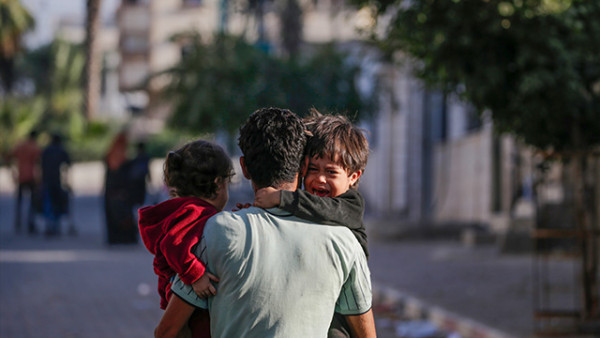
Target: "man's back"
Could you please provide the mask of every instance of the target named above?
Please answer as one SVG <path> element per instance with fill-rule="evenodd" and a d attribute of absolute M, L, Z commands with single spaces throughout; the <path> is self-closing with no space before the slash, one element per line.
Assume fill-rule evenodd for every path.
<path fill-rule="evenodd" d="M 215 337 L 267 336 L 272 337 L 326 337 L 334 310 L 343 314 L 362 314 L 371 308 L 370 276 L 363 251 L 348 228 L 319 225 L 299 219 L 279 209 L 264 210 L 252 207 L 235 213 L 224 212 L 213 217 L 207 223 L 199 250 L 206 248 L 201 254 L 201 259 L 208 263 L 208 269 L 220 277 L 217 296 L 210 299 L 211 329 Z"/>

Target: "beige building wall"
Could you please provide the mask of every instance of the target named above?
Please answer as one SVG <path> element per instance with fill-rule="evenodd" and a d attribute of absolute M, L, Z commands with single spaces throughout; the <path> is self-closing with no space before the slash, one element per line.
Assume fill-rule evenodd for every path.
<path fill-rule="evenodd" d="M 382 64 L 377 74 L 380 82 L 379 99 L 379 110 L 370 135 L 370 152 L 368 164 L 364 174 L 361 179 L 360 189 L 367 201 L 369 211 L 379 215 L 389 215 L 408 214 L 409 208 L 409 200 L 418 198 L 418 192 L 409 193 L 410 189 L 410 182 L 419 181 L 418 175 L 411 175 L 411 156 L 417 155 L 418 149 L 411 148 L 410 118 L 419 117 L 421 86 L 410 74 L 410 67 L 399 67 L 389 64 Z"/>
<path fill-rule="evenodd" d="M 120 79 L 122 88 L 126 90 L 138 87 L 148 75 L 165 69 L 177 63 L 181 56 L 180 45 L 169 41 L 174 34 L 189 31 L 199 31 L 205 39 L 209 39 L 219 30 L 219 0 L 207 0 L 197 4 L 188 4 L 181 0 L 149 0 L 131 4 L 123 2 L 118 12 L 118 25 L 121 31 L 122 70 Z M 356 30 L 357 12 L 349 7 L 339 6 L 332 2 L 322 2 L 318 7 L 309 1 L 303 1 L 303 40 L 309 43 L 322 43 L 332 41 L 345 41 L 361 38 Z M 230 8 L 228 15 L 227 32 L 236 35 L 243 35 L 252 42 L 258 38 L 258 25 L 253 16 L 236 8 Z M 281 24 L 276 13 L 281 9 L 273 6 L 265 8 L 264 23 L 265 33 L 277 52 L 281 41 L 279 34 Z"/>
<path fill-rule="evenodd" d="M 170 40 L 172 36 L 178 33 L 193 31 L 199 32 L 205 41 L 209 41 L 220 28 L 220 0 L 189 1 L 179 0 L 145 0 L 134 2 L 122 1 L 117 13 L 117 25 L 120 30 L 119 46 L 120 62 L 118 69 L 118 86 L 128 101 L 135 101 L 133 105 L 144 110 L 143 116 L 135 117 L 131 128 L 142 134 L 159 131 L 172 110 L 171 106 L 157 95 L 169 80 L 165 77 L 150 77 L 173 66 L 181 59 L 181 44 Z M 359 38 L 354 27 L 355 11 L 346 9 L 337 2 L 319 1 L 318 7 L 313 1 L 299 1 L 304 10 L 303 40 L 310 43 L 336 40 L 340 41 Z M 235 35 L 242 35 L 251 42 L 258 40 L 258 24 L 253 16 L 242 8 L 230 6 L 227 16 L 227 33 Z M 279 18 L 277 14 L 281 9 L 275 4 L 265 5 L 263 22 L 266 36 L 276 54 L 281 43 Z M 138 102 L 146 102 L 142 106 Z"/>
<path fill-rule="evenodd" d="M 465 137 L 438 145 L 435 150 L 434 159 L 435 185 L 434 183 L 435 213 L 434 217 L 437 222 L 479 223 L 487 224 L 491 218 L 492 157 L 492 128 L 485 128 L 481 131 L 474 133 Z"/>

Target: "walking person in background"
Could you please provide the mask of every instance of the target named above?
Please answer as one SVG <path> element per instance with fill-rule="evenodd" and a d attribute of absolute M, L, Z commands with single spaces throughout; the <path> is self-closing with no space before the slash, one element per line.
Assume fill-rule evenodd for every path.
<path fill-rule="evenodd" d="M 21 221 L 23 201 L 25 193 L 29 195 L 29 199 L 27 215 L 28 234 L 32 234 L 36 233 L 35 218 L 36 209 L 35 202 L 38 198 L 39 193 L 37 184 L 38 180 L 37 173 L 41 151 L 40 147 L 37 144 L 38 131 L 31 131 L 27 139 L 18 144 L 7 156 L 8 162 L 16 158 L 17 170 L 17 181 L 15 223 L 15 233 L 21 233 Z"/>
<path fill-rule="evenodd" d="M 69 213 L 69 194 L 66 179 L 71 160 L 69 155 L 62 145 L 62 136 L 56 133 L 51 135 L 51 143 L 43 150 L 41 158 L 42 182 L 43 210 L 46 226 L 45 236 L 56 236 L 60 235 L 60 227 L 61 217 Z"/>
<path fill-rule="evenodd" d="M 138 237 L 137 225 L 132 210 L 133 206 L 130 189 L 130 163 L 127 157 L 129 142 L 126 132 L 122 130 L 114 139 L 105 157 L 106 172 L 105 173 L 104 202 L 105 218 L 107 234 L 107 242 L 109 245 L 116 244 L 130 244 L 137 243 Z"/>
<path fill-rule="evenodd" d="M 131 191 L 130 189 L 133 207 L 136 209 L 144 205 L 146 199 L 147 185 L 151 178 L 149 168 L 149 163 L 150 159 L 146 151 L 146 145 L 143 141 L 136 144 L 136 155 L 132 161 L 131 159 L 130 170 L 130 181 Z M 134 214 L 134 216 L 137 212 L 137 209 Z"/>
<path fill-rule="evenodd" d="M 232 161 L 221 147 L 203 140 L 198 140 L 189 143 L 174 151 L 168 153 L 164 166 L 164 181 L 168 188 L 172 198 L 157 205 L 144 207 L 139 212 L 139 228 L 142 240 L 149 251 L 155 255 L 154 270 L 159 275 L 158 290 L 161 300 L 161 308 L 165 309 L 171 296 L 171 280 L 177 273 L 186 284 L 191 285 L 196 293 L 202 297 L 215 294 L 215 290 L 210 281 L 219 281 L 214 276 L 207 272 L 204 264 L 191 252 L 199 242 L 207 219 L 223 209 L 228 199 L 228 184 L 234 173 Z M 193 338 L 210 337 L 210 327 L 208 311 L 197 308 L 188 322 Z M 187 324 L 183 329 L 187 332 Z"/>

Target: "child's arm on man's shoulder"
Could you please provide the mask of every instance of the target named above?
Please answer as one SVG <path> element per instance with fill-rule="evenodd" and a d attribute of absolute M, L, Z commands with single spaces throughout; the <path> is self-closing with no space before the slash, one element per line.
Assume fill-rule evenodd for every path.
<path fill-rule="evenodd" d="M 362 196 L 358 191 L 350 189 L 345 193 L 333 198 L 329 197 L 321 197 L 311 194 L 304 190 L 289 191 L 281 190 L 281 195 L 279 205 L 280 208 L 291 213 L 295 216 L 301 218 L 317 223 L 339 226 L 344 226 L 350 229 L 358 240 L 368 258 L 367 239 L 366 231 L 363 223 L 364 207 L 364 200 Z"/>
<path fill-rule="evenodd" d="M 279 190 L 272 187 L 258 189 L 255 195 L 255 200 L 253 205 L 262 208 L 269 208 L 278 206 L 300 218 L 306 219 L 318 223 L 345 226 L 351 229 L 357 229 L 364 228 L 362 221 L 364 210 L 364 200 L 358 191 L 354 190 L 349 190 L 345 193 L 334 198 L 324 197 L 313 195 L 303 190 L 291 191 L 283 190 Z"/>
<path fill-rule="evenodd" d="M 267 209 L 278 206 L 280 203 L 281 190 L 276 189 L 272 187 L 265 187 L 267 188 L 262 188 L 256 191 L 255 195 L 254 206 Z"/>
<path fill-rule="evenodd" d="M 295 216 L 301 218 L 317 223 L 338 226 L 345 226 L 351 230 L 359 242 L 368 258 L 367 239 L 366 231 L 363 223 L 364 205 L 364 199 L 358 191 L 354 190 L 349 190 L 345 193 L 333 198 L 313 195 L 303 190 L 292 191 L 280 190 L 270 187 L 260 189 L 256 192 L 254 206 L 265 208 L 269 208 L 277 206 L 282 209 L 291 213 Z"/>
<path fill-rule="evenodd" d="M 338 225 L 345 226 L 353 230 L 355 229 L 364 228 L 362 220 L 364 212 L 364 200 L 358 191 L 354 190 L 349 190 L 345 193 L 333 198 L 313 195 L 303 190 L 295 191 L 281 191 L 281 196 L 279 206 L 280 208 L 289 212 L 300 218 L 306 219 L 317 223 L 321 223 L 331 225 Z"/>

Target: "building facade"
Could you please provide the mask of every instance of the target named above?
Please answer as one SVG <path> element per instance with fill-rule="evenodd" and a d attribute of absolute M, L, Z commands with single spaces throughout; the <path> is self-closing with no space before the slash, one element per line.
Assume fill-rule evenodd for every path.
<path fill-rule="evenodd" d="M 478 116 L 469 104 L 461 101 L 456 95 L 448 95 L 426 88 L 423 83 L 414 77 L 411 63 L 405 61 L 393 64 L 381 63 L 378 74 L 378 116 L 369 127 L 371 150 L 369 162 L 360 187 L 368 202 L 368 215 L 383 224 L 385 233 L 392 232 L 399 233 L 421 231 L 427 232 L 453 228 L 459 229 L 471 227 L 484 228 L 499 232 L 506 232 L 510 225 L 511 211 L 523 177 L 515 171 L 515 159 L 519 150 L 511 137 L 495 135 L 490 117 Z"/>

